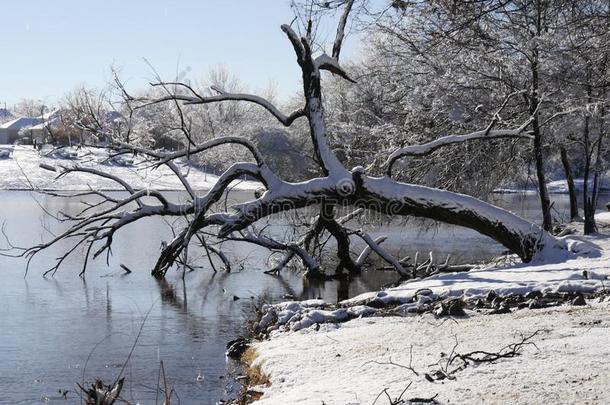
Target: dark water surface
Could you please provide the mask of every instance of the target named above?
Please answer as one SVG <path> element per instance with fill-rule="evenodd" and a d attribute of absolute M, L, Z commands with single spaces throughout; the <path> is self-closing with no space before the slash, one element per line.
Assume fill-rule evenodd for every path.
<path fill-rule="evenodd" d="M 162 240 L 171 240 L 170 228 L 162 220 L 146 219 L 117 234 L 109 266 L 101 259 L 90 262 L 85 279 L 78 278 L 84 254 L 80 253 L 67 261 L 54 277 L 41 277 L 52 259 L 70 246 L 63 242 L 33 260 L 28 276 L 24 277 L 25 259 L 0 258 L 0 403 L 78 403 L 74 383 L 84 380 L 88 384 L 96 378 L 111 382 L 118 375 L 142 325 L 142 332 L 132 356 L 125 369 L 126 385 L 123 392 L 125 399 L 145 404 L 155 403 L 159 364 L 163 360 L 168 381 L 182 404 L 213 404 L 229 395 L 235 384 L 228 374 L 234 366 L 226 361 L 224 354 L 226 342 L 244 333 L 246 318 L 252 315 L 253 304 L 283 300 L 286 294 L 301 299 L 321 297 L 331 302 L 377 288 L 397 279 L 392 272 L 370 271 L 350 283 L 344 282 L 309 283 L 297 274 L 285 271 L 281 277 L 264 276 L 266 253 L 247 244 L 231 247 L 234 261 L 243 263 L 243 271 L 214 274 L 208 267 L 186 274 L 183 280 L 179 271 L 170 271 L 166 281 L 157 281 L 149 275 Z M 370 229 L 372 234 L 388 234 L 396 240 L 392 246 L 403 254 L 433 250 L 440 256 L 451 252 L 454 262 L 465 262 L 488 258 L 504 250 L 492 241 L 467 230 L 444 226 L 422 229 L 418 222 L 384 224 Z M 47 217 L 42 210 L 76 212 L 78 200 L 52 198 L 26 192 L 0 192 L 1 218 L 6 224 L 6 231 L 14 245 L 30 246 L 63 229 Z M 538 218 L 538 203 L 536 195 L 500 195 L 494 197 L 497 203 L 532 219 Z M 568 197 L 555 195 L 556 215 L 565 215 Z M 127 265 L 134 272 L 125 276 L 120 269 L 119 264 Z M 58 390 L 70 390 L 67 401 L 60 396 Z M 244 193 L 235 198 L 248 198 L 250 194 Z"/>

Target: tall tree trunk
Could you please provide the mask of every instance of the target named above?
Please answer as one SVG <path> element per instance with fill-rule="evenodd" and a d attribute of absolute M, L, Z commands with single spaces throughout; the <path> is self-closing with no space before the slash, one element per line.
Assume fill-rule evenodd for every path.
<path fill-rule="evenodd" d="M 595 212 L 597 207 L 599 192 L 599 184 L 602 171 L 602 162 L 603 144 L 605 136 L 605 125 L 606 103 L 608 83 L 606 79 L 602 79 L 603 83 L 600 92 L 597 97 L 601 102 L 599 117 L 599 132 L 595 147 L 596 158 L 594 166 L 593 187 L 589 210 L 588 221 L 585 221 L 585 234 L 596 232 L 597 228 L 595 220 Z M 608 73 L 608 55 L 607 51 L 604 55 L 601 68 L 603 72 Z M 606 19 L 606 29 L 610 28 L 610 1 L 607 2 L 608 12 Z M 588 70 L 588 98 L 591 100 L 590 70 Z M 590 152 L 590 160 L 592 160 L 593 151 Z"/>
<path fill-rule="evenodd" d="M 589 226 L 590 233 L 597 232 L 597 228 L 595 220 L 595 213 L 598 201 L 600 176 L 602 172 L 602 157 L 603 149 L 602 147 L 605 135 L 605 113 L 606 111 L 604 102 L 602 103 L 599 121 L 599 133 L 596 146 L 596 159 L 594 167 L 593 188 L 591 198 L 591 222 Z M 604 86 L 602 90 L 601 99 L 605 101 L 606 97 L 606 87 Z"/>
<path fill-rule="evenodd" d="M 565 174 L 567 183 L 569 196 L 570 206 L 570 221 L 573 221 L 578 218 L 579 214 L 578 215 L 577 193 L 575 187 L 570 163 L 567 154 L 567 152 L 564 146 L 560 146 L 560 151 L 561 159 Z"/>
<path fill-rule="evenodd" d="M 532 128 L 534 139 L 534 155 L 535 159 L 537 180 L 543 220 L 543 229 L 547 231 L 552 231 L 552 226 L 551 205 L 546 183 L 544 164 L 542 132 L 539 125 L 539 112 L 538 114 L 540 100 L 539 89 L 539 50 L 537 42 L 535 42 L 530 65 L 532 77 L 532 85 L 530 101 L 530 112 L 533 116 Z M 542 34 L 543 3 L 539 0 L 536 3 L 536 33 L 532 39 L 536 41 Z"/>
<path fill-rule="evenodd" d="M 599 194 L 599 184 L 601 175 L 603 172 L 603 146 L 605 138 L 606 132 L 605 125 L 606 107 L 605 102 L 607 95 L 607 86 L 604 86 L 602 90 L 602 95 L 601 99 L 603 100 L 600 111 L 599 136 L 597 147 L 597 153 L 595 167 L 594 183 L 595 189 L 595 195 L 594 199 L 595 207 L 597 207 L 598 198 Z"/>
<path fill-rule="evenodd" d="M 539 90 L 538 75 L 538 50 L 534 49 L 534 61 L 532 64 L 532 93 L 530 99 L 530 113 L 533 114 L 532 130 L 534 138 L 534 154 L 539 195 L 541 204 L 543 223 L 543 229 L 551 232 L 552 226 L 551 205 L 547 187 L 544 166 L 543 146 L 542 133 L 539 124 L 538 110 L 539 98 L 538 94 Z"/>
<path fill-rule="evenodd" d="M 590 234 L 596 231 L 596 228 L 594 216 L 595 210 L 593 198 L 589 194 L 589 180 L 591 168 L 591 163 L 593 151 L 591 147 L 590 130 L 590 118 L 587 112 L 585 116 L 583 131 L 583 141 L 585 160 L 583 183 L 584 222 L 584 234 Z M 592 101 L 592 88 L 590 83 L 591 77 L 590 69 L 587 69 L 587 105 L 590 105 Z"/>

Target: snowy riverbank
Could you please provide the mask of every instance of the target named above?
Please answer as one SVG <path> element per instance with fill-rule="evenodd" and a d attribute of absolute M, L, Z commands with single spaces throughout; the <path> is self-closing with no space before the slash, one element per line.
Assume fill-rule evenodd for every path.
<path fill-rule="evenodd" d="M 118 184 L 111 180 L 85 173 L 72 173 L 56 180 L 57 173 L 40 167 L 41 164 L 55 167 L 62 166 L 80 165 L 114 175 L 122 179 L 137 189 L 153 188 L 159 190 L 180 190 L 184 189 L 176 175 L 167 166 L 152 169 L 135 158 L 133 166 L 123 166 L 106 162 L 108 155 L 103 148 L 84 148 L 78 151 L 78 160 L 50 158 L 42 156 L 30 146 L 15 146 L 13 152 L 9 158 L 0 159 L 0 189 L 7 190 L 29 190 L 33 189 L 62 191 L 87 190 L 90 185 L 97 190 L 123 190 Z M 195 190 L 208 190 L 216 183 L 218 176 L 204 172 L 198 168 L 180 164 L 182 172 Z M 260 187 L 259 183 L 251 181 L 235 182 L 236 190 L 253 190 Z"/>
<path fill-rule="evenodd" d="M 604 295 L 586 300 L 586 306 L 574 305 L 575 292 L 600 293 L 610 286 L 610 240 L 607 234 L 587 239 L 601 248 L 602 256 L 574 258 L 563 263 L 523 265 L 513 264 L 478 269 L 467 273 L 441 275 L 425 280 L 408 283 L 385 291 L 368 293 L 343 302 L 337 307 L 313 301 L 305 303 L 285 303 L 275 307 L 275 314 L 261 320 L 268 329 L 270 337 L 254 345 L 259 357 L 256 362 L 271 381 L 270 387 L 256 387 L 265 394 L 256 404 L 389 404 L 406 389 L 401 399 L 434 397 L 441 404 L 486 403 L 540 404 L 553 403 L 607 403 L 610 397 L 610 298 Z M 425 308 L 449 296 L 490 302 L 490 289 L 501 295 L 522 296 L 522 304 L 500 314 L 491 315 L 491 309 L 465 309 L 466 317 L 437 317 Z M 447 367 L 447 359 L 455 355 L 478 351 L 495 353 L 535 333 L 533 337 L 518 349 L 519 355 L 490 362 L 470 363 L 447 378 L 436 379 L 437 370 L 450 371 L 464 363 L 458 359 Z M 557 306 L 542 308 L 545 296 L 557 300 Z"/>
<path fill-rule="evenodd" d="M 610 400 L 610 364 L 607 360 L 610 355 L 610 302 L 604 302 L 587 308 L 566 306 L 535 310 L 523 309 L 510 314 L 486 316 L 478 315 L 452 320 L 436 319 L 431 315 L 405 317 L 361 318 L 342 324 L 324 324 L 317 332 L 312 328 L 295 333 L 285 334 L 256 345 L 263 372 L 270 374 L 271 386 L 264 389 L 265 395 L 255 404 L 391 404 L 383 390 L 394 400 L 407 387 L 402 399 L 435 397 L 440 404 L 547 404 L 574 403 L 603 404 Z M 447 357 L 457 342 L 456 352 L 461 354 L 479 350 L 494 352 L 536 331 L 541 331 L 531 340 L 535 345 L 525 345 L 520 356 L 469 366 L 453 375 L 455 379 L 429 382 L 424 375 L 442 366 L 442 359 Z"/>

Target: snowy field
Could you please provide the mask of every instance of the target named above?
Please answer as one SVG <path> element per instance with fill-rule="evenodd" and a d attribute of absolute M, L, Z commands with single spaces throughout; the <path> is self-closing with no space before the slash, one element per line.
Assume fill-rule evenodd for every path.
<path fill-rule="evenodd" d="M 30 146 L 15 146 L 13 152 L 9 158 L 0 159 L 0 189 L 11 190 L 85 190 L 91 186 L 97 190 L 122 190 L 120 186 L 111 180 L 84 173 L 73 173 L 57 179 L 57 173 L 40 167 L 40 164 L 56 167 L 78 165 L 94 169 L 117 176 L 130 184 L 137 189 L 153 188 L 159 190 L 184 190 L 177 176 L 166 165 L 155 169 L 150 168 L 148 164 L 142 163 L 136 158 L 133 166 L 123 166 L 106 162 L 108 155 L 104 149 L 98 148 L 79 149 L 77 160 L 43 157 Z M 199 190 L 209 190 L 215 183 L 218 176 L 206 173 L 196 168 L 183 165 L 179 165 L 183 173 L 194 189 Z M 235 182 L 236 189 L 245 190 L 252 190 L 260 187 L 260 183 L 249 181 Z"/>
<path fill-rule="evenodd" d="M 342 309 L 320 310 L 320 303 L 310 302 L 311 306 L 295 303 L 278 305 L 279 330 L 272 330 L 270 339 L 254 344 L 262 370 L 270 376 L 271 387 L 258 387 L 265 395 L 256 404 L 389 404 L 405 390 L 402 399 L 435 397 L 440 404 L 491 404 L 610 403 L 610 298 L 593 298 L 584 306 L 563 305 L 541 309 L 514 309 L 511 313 L 490 315 L 485 311 L 466 310 L 466 317 L 437 318 L 430 313 L 416 315 L 411 312 L 429 301 L 427 297 L 483 298 L 491 289 L 500 295 L 521 294 L 536 291 L 551 293 L 572 292 L 601 292 L 610 286 L 610 244 L 607 234 L 587 238 L 601 249 L 601 256 L 575 258 L 562 263 L 540 264 L 510 264 L 477 269 L 466 273 L 444 274 L 383 291 L 367 293 L 342 303 Z M 536 332 L 530 343 L 523 346 L 520 355 L 487 363 L 471 364 L 452 375 L 456 378 L 430 382 L 425 376 L 444 366 L 451 352 L 463 354 L 474 351 L 496 352 Z M 393 317 L 360 317 L 339 323 L 360 313 L 370 313 L 378 310 L 362 305 L 373 300 L 396 303 Z M 610 222 L 610 215 L 603 213 L 598 218 L 605 226 Z"/>

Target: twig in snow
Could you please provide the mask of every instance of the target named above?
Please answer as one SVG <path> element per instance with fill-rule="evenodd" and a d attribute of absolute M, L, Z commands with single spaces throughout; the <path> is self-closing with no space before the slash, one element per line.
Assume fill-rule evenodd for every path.
<path fill-rule="evenodd" d="M 448 356 L 442 355 L 442 358 L 436 364 L 440 367 L 431 373 L 424 374 L 425 378 L 431 382 L 447 379 L 455 379 L 455 374 L 459 371 L 464 370 L 469 364 L 490 363 L 503 358 L 511 358 L 520 355 L 524 346 L 528 345 L 532 345 L 538 349 L 534 342 L 530 341 L 543 330 L 537 330 L 531 334 L 526 336 L 522 334 L 519 342 L 509 344 L 496 352 L 490 352 L 478 350 L 463 354 L 456 352 L 459 342 L 457 336 L 455 336 L 455 343 L 449 355 Z M 449 368 L 459 359 L 462 363 L 452 369 Z"/>
<path fill-rule="evenodd" d="M 413 357 L 413 344 L 412 346 L 411 344 L 410 349 L 409 366 L 393 362 L 391 358 L 391 356 L 388 362 L 381 362 L 374 360 L 368 361 L 363 364 L 363 366 L 367 364 L 374 363 L 380 365 L 389 365 L 398 367 L 403 368 L 409 370 L 414 374 L 419 377 L 419 373 L 414 369 L 412 365 Z"/>
<path fill-rule="evenodd" d="M 425 403 L 439 404 L 439 402 L 435 399 L 438 395 L 438 393 L 433 396 L 429 398 L 426 398 L 416 397 L 408 399 L 408 403 L 410 404 Z"/>
<path fill-rule="evenodd" d="M 385 394 L 388 399 L 390 405 L 397 405 L 404 404 L 402 397 L 407 390 L 409 389 L 413 382 L 409 382 L 407 386 L 406 386 L 398 397 L 394 399 L 392 399 L 388 392 L 387 393 L 388 388 L 384 388 L 377 396 L 372 404 L 373 405 L 375 405 L 378 400 L 381 396 L 383 394 Z"/>

